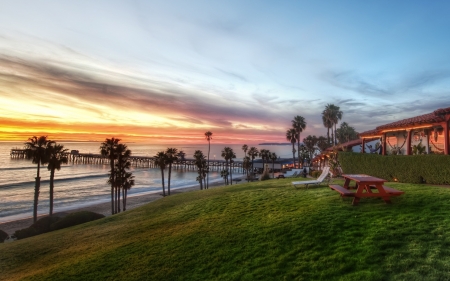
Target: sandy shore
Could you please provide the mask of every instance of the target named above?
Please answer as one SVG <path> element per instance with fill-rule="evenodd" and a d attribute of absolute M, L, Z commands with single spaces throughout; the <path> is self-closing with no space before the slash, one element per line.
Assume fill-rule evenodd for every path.
<path fill-rule="evenodd" d="M 127 198 L 127 211 L 132 209 L 154 201 L 163 198 L 161 189 L 161 191 L 157 193 L 140 195 Z M 98 204 L 75 209 L 62 212 L 55 212 L 54 214 L 62 217 L 70 213 L 81 211 L 90 211 L 108 216 L 111 215 L 111 202 L 104 203 Z M 0 223 L 0 229 L 11 235 L 17 230 L 21 229 L 26 228 L 32 225 L 33 221 L 32 217 L 23 219 L 2 223 Z M 179 193 L 192 191 L 199 190 L 199 185 L 195 186 L 171 190 L 171 195 Z M 224 186 L 223 180 L 220 182 L 210 183 L 210 188 L 215 188 L 219 187 Z M 239 183 L 245 182 L 243 179 Z M 38 218 L 44 217 L 46 215 L 43 215 Z M 233 184 L 237 184 L 234 181 Z M 167 194 L 167 187 L 166 192 Z"/>

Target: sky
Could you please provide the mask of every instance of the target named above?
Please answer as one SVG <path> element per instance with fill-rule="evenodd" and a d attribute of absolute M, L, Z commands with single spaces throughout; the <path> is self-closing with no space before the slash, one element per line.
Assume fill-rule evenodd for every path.
<path fill-rule="evenodd" d="M 301 137 L 327 135 L 320 115 L 327 104 L 337 104 L 343 113 L 342 120 L 361 132 L 398 120 L 428 113 L 440 108 L 450 107 L 450 1 L 324 1 L 180 0 L 148 1 L 80 0 L 74 1 L 42 0 L 12 1 L 0 0 L 0 141 L 25 141 L 33 135 L 45 135 L 54 140 L 100 141 L 115 136 L 126 142 L 167 143 L 205 143 L 204 132 L 211 131 L 215 143 L 237 143 L 286 142 L 286 131 L 295 115 L 303 116 L 308 124 Z"/>

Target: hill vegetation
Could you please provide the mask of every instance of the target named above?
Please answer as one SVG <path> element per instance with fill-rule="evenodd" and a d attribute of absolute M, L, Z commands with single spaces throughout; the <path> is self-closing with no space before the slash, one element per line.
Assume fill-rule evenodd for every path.
<path fill-rule="evenodd" d="M 337 193 L 323 186 L 306 190 L 297 190 L 291 187 L 291 179 L 262 181 L 173 195 L 133 210 L 80 225 L 5 244 L 0 244 L 0 265 L 1 279 L 10 280 L 28 279 L 37 280 L 320 280 L 434 280 L 447 279 L 450 266 L 450 189 L 434 186 L 392 183 L 388 185 L 406 192 L 403 196 L 394 198 L 389 206 L 379 199 L 363 199 L 357 207 L 351 205 L 351 199 L 341 199 Z"/>

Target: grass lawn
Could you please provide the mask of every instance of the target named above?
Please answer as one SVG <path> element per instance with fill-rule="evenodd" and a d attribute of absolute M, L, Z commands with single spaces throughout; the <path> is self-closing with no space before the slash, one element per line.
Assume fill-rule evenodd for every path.
<path fill-rule="evenodd" d="M 450 189 L 436 186 L 390 183 L 385 185 L 407 192 L 401 196 L 392 198 L 392 204 L 388 205 L 382 199 L 362 198 L 358 206 L 351 206 L 351 198 L 341 199 L 338 193 L 324 186 L 312 187 L 307 190 L 297 190 L 290 183 L 292 179 L 279 179 L 173 195 L 133 210 L 86 224 L 6 244 L 0 244 L 0 280 L 254 280 L 450 280 Z M 343 181 L 335 180 L 340 185 Z"/>

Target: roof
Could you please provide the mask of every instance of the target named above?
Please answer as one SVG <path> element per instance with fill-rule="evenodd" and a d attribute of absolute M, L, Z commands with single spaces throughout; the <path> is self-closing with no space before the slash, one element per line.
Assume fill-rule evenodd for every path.
<path fill-rule="evenodd" d="M 360 137 L 377 135 L 381 134 L 383 130 L 410 127 L 425 126 L 427 125 L 432 126 L 436 124 L 436 123 L 440 123 L 446 120 L 445 116 L 450 114 L 450 107 L 446 107 L 448 108 L 438 109 L 428 114 L 420 115 L 415 117 L 409 118 L 394 122 L 379 126 L 375 129 L 363 132 L 359 134 Z"/>

